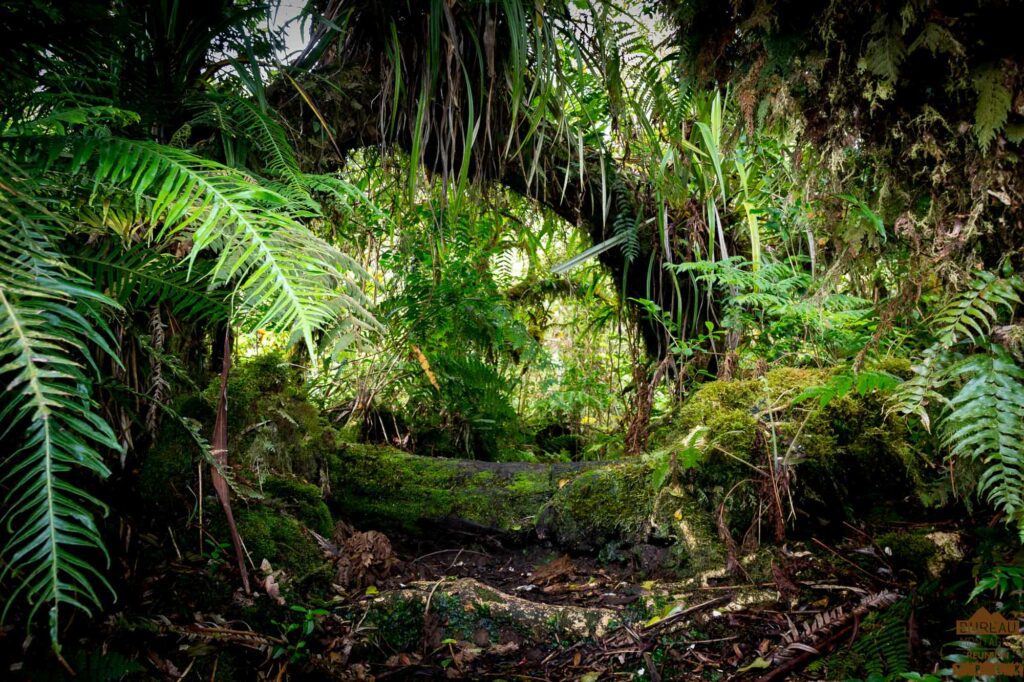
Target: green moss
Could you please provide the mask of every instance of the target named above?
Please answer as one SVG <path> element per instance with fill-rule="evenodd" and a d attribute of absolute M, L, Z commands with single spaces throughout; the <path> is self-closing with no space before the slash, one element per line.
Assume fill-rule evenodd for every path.
<path fill-rule="evenodd" d="M 881 547 L 890 555 L 892 564 L 897 568 L 909 570 L 919 577 L 927 576 L 929 562 L 936 554 L 938 550 L 935 543 L 927 537 L 927 531 L 900 531 L 882 534 L 876 538 L 876 544 Z"/>
<path fill-rule="evenodd" d="M 458 460 L 413 456 L 390 447 L 344 444 L 330 459 L 331 485 L 336 494 L 333 503 L 340 515 L 359 520 L 372 520 L 375 524 L 412 529 L 425 521 L 454 517 L 505 530 L 514 530 L 527 524 L 554 490 L 556 483 L 546 467 L 526 468 L 522 465 L 484 465 Z"/>
<path fill-rule="evenodd" d="M 257 567 L 265 557 L 276 568 L 286 568 L 294 577 L 303 578 L 320 569 L 324 562 L 320 549 L 296 519 L 266 505 L 239 507 L 236 514 L 238 529 L 253 560 Z"/>
<path fill-rule="evenodd" d="M 372 605 L 367 615 L 367 624 L 375 630 L 377 639 L 392 651 L 402 652 L 416 649 L 421 639 L 425 608 L 423 600 L 392 597 Z"/>
<path fill-rule="evenodd" d="M 237 528 L 250 558 L 258 568 L 265 558 L 274 570 L 283 569 L 286 575 L 282 585 L 288 599 L 319 602 L 330 597 L 330 582 L 333 576 L 333 567 L 303 525 L 280 505 L 270 500 L 264 500 L 248 505 L 238 504 L 233 507 Z M 225 543 L 229 543 L 229 532 L 223 515 L 218 513 L 211 520 L 209 528 L 211 536 Z"/>
<path fill-rule="evenodd" d="M 475 592 L 478 599 L 482 602 L 497 602 L 502 600 L 499 594 L 495 591 L 481 586 L 476 588 Z"/>
<path fill-rule="evenodd" d="M 906 358 L 896 357 L 886 357 L 880 359 L 875 362 L 871 369 L 878 371 L 884 371 L 906 380 L 913 376 L 912 364 L 910 360 Z"/>
<path fill-rule="evenodd" d="M 568 482 L 555 494 L 538 523 L 539 530 L 567 548 L 583 551 L 603 550 L 613 544 L 659 542 L 669 545 L 669 567 L 688 572 L 703 570 L 719 564 L 724 554 L 714 531 L 710 515 L 700 507 L 690 494 L 679 488 L 666 487 L 656 490 L 652 483 L 653 465 L 646 461 L 634 461 L 589 471 Z"/>
<path fill-rule="evenodd" d="M 323 420 L 317 407 L 310 402 L 298 374 L 281 354 L 273 353 L 240 362 L 232 371 L 228 384 L 228 412 L 229 450 L 234 465 L 254 470 L 293 474 L 309 480 L 316 479 L 327 453 L 334 450 L 338 440 L 336 431 Z M 210 411 L 216 409 L 220 388 L 220 378 L 216 376 L 200 396 Z"/>
<path fill-rule="evenodd" d="M 348 444 L 333 457 L 330 468 L 334 496 L 332 504 L 341 517 L 372 521 L 378 527 L 391 525 L 414 530 L 425 521 L 453 517 L 511 531 L 535 529 L 542 537 L 552 539 L 561 547 L 581 551 L 600 551 L 612 543 L 631 544 L 655 541 L 671 546 L 670 557 L 673 566 L 690 569 L 708 566 L 723 556 L 709 516 L 689 494 L 677 489 L 668 494 L 656 491 L 652 484 L 652 462 L 640 460 L 585 469 L 568 465 L 485 464 L 410 455 L 390 448 Z"/>
<path fill-rule="evenodd" d="M 620 539 L 639 540 L 646 536 L 646 525 L 653 509 L 654 491 L 650 484 L 651 468 L 641 461 L 604 467 L 583 473 L 559 489 L 546 508 L 541 522 L 559 544 L 572 549 L 595 550 L 611 541 Z"/>
<path fill-rule="evenodd" d="M 832 400 L 824 410 L 811 400 L 794 406 L 791 401 L 807 388 L 828 382 L 830 370 L 779 368 L 756 380 L 710 382 L 700 387 L 680 409 L 671 429 L 662 429 L 654 445 L 663 450 L 680 449 L 683 438 L 697 427 L 705 427 L 703 462 L 687 475 L 692 488 L 710 511 L 724 501 L 730 526 L 737 534 L 747 531 L 761 506 L 758 475 L 750 465 L 765 470 L 775 456 L 793 463 L 795 475 L 792 491 L 795 507 L 814 522 L 832 523 L 852 514 L 868 512 L 883 499 L 903 499 L 907 492 L 924 481 L 922 461 L 909 436 L 905 423 L 898 419 L 885 420 L 884 397 L 874 393 L 863 396 L 853 394 Z M 901 369 L 895 360 L 886 365 L 887 372 Z"/>
<path fill-rule="evenodd" d="M 672 568 L 681 574 L 692 574 L 719 568 L 723 565 L 726 554 L 714 524 L 713 518 L 692 494 L 678 488 L 667 486 L 660 490 L 655 500 L 651 538 L 669 543 L 669 557 L 663 568 Z"/>
<path fill-rule="evenodd" d="M 155 443 L 141 458 L 138 484 L 140 496 L 147 503 L 165 511 L 189 498 L 188 486 L 193 483 L 197 474 L 196 462 L 199 452 L 198 446 L 193 438 L 179 422 L 167 420 L 162 426 Z"/>
<path fill-rule="evenodd" d="M 699 425 L 704 425 L 724 411 L 744 410 L 749 411 L 754 407 L 760 386 L 757 381 L 716 381 L 703 385 L 698 392 L 680 408 L 678 422 L 680 430 L 685 431 Z"/>
<path fill-rule="evenodd" d="M 520 495 L 533 495 L 538 496 L 548 494 L 554 491 L 549 477 L 540 475 L 533 471 L 525 471 L 514 474 L 511 482 L 508 486 L 509 490 Z"/>
<path fill-rule="evenodd" d="M 271 497 L 280 502 L 303 524 L 308 528 L 322 535 L 329 535 L 333 532 L 334 521 L 324 500 L 321 490 L 315 485 L 293 478 L 286 478 L 278 476 L 270 476 L 265 481 L 263 485 L 264 494 Z"/>

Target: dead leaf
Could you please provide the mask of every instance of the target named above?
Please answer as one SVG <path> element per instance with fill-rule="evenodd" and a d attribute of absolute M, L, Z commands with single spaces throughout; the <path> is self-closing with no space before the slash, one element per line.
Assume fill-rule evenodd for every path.
<path fill-rule="evenodd" d="M 547 564 L 539 567 L 534 571 L 530 581 L 535 584 L 548 584 L 560 579 L 568 579 L 577 575 L 572 561 L 568 555 L 564 555 Z"/>
<path fill-rule="evenodd" d="M 799 588 L 787 574 L 783 567 L 772 560 L 771 565 L 771 572 L 776 586 L 784 597 L 796 597 L 799 593 Z"/>
<path fill-rule="evenodd" d="M 285 605 L 285 599 L 281 596 L 279 583 L 278 585 L 274 574 L 270 574 L 265 577 L 263 581 L 263 587 L 268 597 L 272 599 L 280 605 Z"/>

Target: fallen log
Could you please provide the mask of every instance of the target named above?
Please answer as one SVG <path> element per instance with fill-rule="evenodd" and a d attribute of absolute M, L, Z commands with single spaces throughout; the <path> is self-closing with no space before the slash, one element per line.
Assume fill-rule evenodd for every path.
<path fill-rule="evenodd" d="M 387 447 L 345 444 L 328 458 L 330 485 L 336 496 L 329 502 L 338 516 L 378 528 L 436 532 L 440 522 L 448 533 L 457 528 L 472 528 L 478 535 L 494 532 L 527 540 L 543 540 L 570 551 L 589 552 L 603 551 L 634 557 L 644 567 L 663 566 L 698 571 L 721 565 L 724 554 L 709 513 L 678 485 L 654 485 L 654 462 L 643 458 L 613 463 L 497 463 L 418 456 Z"/>

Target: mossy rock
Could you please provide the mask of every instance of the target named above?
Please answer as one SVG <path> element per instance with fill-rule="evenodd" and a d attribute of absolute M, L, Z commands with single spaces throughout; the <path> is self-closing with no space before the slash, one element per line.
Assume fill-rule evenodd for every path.
<path fill-rule="evenodd" d="M 580 550 L 595 550 L 612 541 L 641 542 L 647 538 L 655 496 L 651 481 L 651 468 L 641 462 L 628 462 L 604 467 L 584 472 L 558 489 L 546 507 L 538 527 L 563 547 Z"/>
<path fill-rule="evenodd" d="M 940 579 L 953 567 L 962 562 L 965 557 L 963 538 L 958 532 L 940 531 L 924 528 L 916 528 L 885 533 L 875 538 L 875 542 L 887 555 L 894 568 L 909 571 L 922 580 L 927 578 Z"/>
<path fill-rule="evenodd" d="M 242 506 L 236 512 L 238 529 L 253 560 L 258 567 L 264 558 L 275 568 L 284 568 L 296 577 L 303 578 L 319 570 L 325 562 L 322 552 L 298 520 L 271 507 L 262 505 Z"/>
<path fill-rule="evenodd" d="M 233 504 L 233 510 L 237 527 L 249 557 L 258 568 L 265 558 L 273 570 L 283 569 L 285 573 L 281 589 L 294 597 L 301 595 L 306 598 L 325 598 L 329 596 L 333 567 L 303 524 L 279 505 L 265 499 L 247 504 Z M 214 513 L 209 526 L 210 534 L 219 540 L 227 561 L 234 561 L 229 532 L 223 513 Z"/>
<path fill-rule="evenodd" d="M 720 565 L 725 552 L 715 532 L 711 516 L 695 502 L 691 495 L 677 485 L 656 485 L 654 460 L 645 459 L 609 465 L 584 472 L 561 486 L 546 506 L 537 524 L 538 534 L 551 539 L 559 546 L 578 551 L 592 551 L 625 545 L 657 544 L 669 548 L 667 560 L 660 566 L 690 573 Z"/>
<path fill-rule="evenodd" d="M 327 454 L 337 449 L 337 432 L 328 424 L 300 386 L 298 374 L 280 354 L 270 354 L 239 363 L 233 370 L 228 383 L 228 461 L 242 478 L 251 480 L 269 475 L 268 480 L 275 480 L 273 474 L 285 475 L 278 481 L 289 479 L 318 480 L 325 467 Z M 164 509 L 174 504 L 192 503 L 187 487 L 194 483 L 200 450 L 192 435 L 175 419 L 165 418 L 155 442 L 141 458 L 139 491 L 146 501 Z M 212 433 L 220 387 L 220 378 L 216 376 L 201 394 L 181 397 L 174 402 L 174 410 L 182 417 L 193 421 L 208 439 Z M 318 509 L 309 489 L 301 490 L 294 485 L 285 491 L 285 483 L 271 483 L 279 486 L 281 495 L 290 497 L 300 515 L 312 514 L 303 520 L 319 532 L 329 530 L 324 522 L 325 509 Z"/>
<path fill-rule="evenodd" d="M 853 393 L 834 399 L 823 409 L 814 399 L 794 405 L 793 400 L 807 388 L 827 384 L 833 373 L 829 370 L 780 367 L 757 379 L 708 382 L 700 387 L 681 408 L 669 427 L 661 429 L 651 441 L 659 452 L 679 451 L 695 429 L 703 429 L 702 460 L 685 476 L 692 491 L 712 512 L 724 501 L 730 526 L 737 534 L 747 531 L 760 504 L 756 467 L 766 472 L 769 462 L 791 462 L 793 503 L 804 528 L 812 529 L 871 512 L 880 501 L 907 499 L 926 480 L 924 462 L 913 443 L 905 419 L 885 419 L 884 396 L 874 392 L 863 396 Z M 898 372 L 905 368 L 893 361 L 885 370 Z"/>
<path fill-rule="evenodd" d="M 938 551 L 936 544 L 928 537 L 926 531 L 895 531 L 880 535 L 875 540 L 876 544 L 883 549 L 895 568 L 907 570 L 920 577 L 927 576 L 929 563 Z"/>
<path fill-rule="evenodd" d="M 271 497 L 286 508 L 291 513 L 307 528 L 328 537 L 334 529 L 334 522 L 321 490 L 316 486 L 300 479 L 277 476 L 269 476 L 263 483 L 263 491 L 266 496 Z"/>

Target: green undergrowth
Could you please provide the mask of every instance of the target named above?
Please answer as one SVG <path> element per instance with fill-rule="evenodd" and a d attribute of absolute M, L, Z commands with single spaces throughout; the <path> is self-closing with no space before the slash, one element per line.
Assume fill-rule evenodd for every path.
<path fill-rule="evenodd" d="M 391 447 L 345 442 L 310 401 L 282 356 L 271 355 L 238 364 L 229 383 L 230 422 L 229 457 L 236 476 L 256 494 L 235 504 L 240 529 L 256 565 L 264 558 L 298 576 L 316 573 L 315 548 L 305 529 L 329 536 L 335 517 L 366 527 L 421 532 L 452 519 L 543 539 L 567 550 L 619 557 L 632 546 L 652 546 L 660 564 L 686 574 L 721 567 L 725 553 L 713 519 L 721 504 L 737 539 L 759 522 L 770 523 L 764 514 L 767 463 L 774 460 L 789 481 L 786 508 L 788 525 L 810 530 L 873 512 L 879 500 L 903 498 L 928 475 L 905 422 L 884 419 L 884 395 L 850 393 L 821 408 L 816 401 L 792 402 L 805 389 L 828 382 L 829 370 L 781 368 L 759 378 L 709 382 L 699 387 L 669 421 L 655 430 L 649 455 L 611 463 L 495 463 L 417 456 Z M 140 471 L 143 494 L 159 505 L 189 505 L 199 460 L 195 444 L 180 425 L 166 423 L 163 436 L 144 460 Z M 205 426 L 212 425 L 216 380 L 201 396 L 178 400 L 179 412 Z"/>

